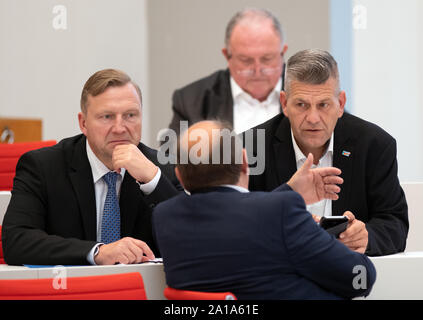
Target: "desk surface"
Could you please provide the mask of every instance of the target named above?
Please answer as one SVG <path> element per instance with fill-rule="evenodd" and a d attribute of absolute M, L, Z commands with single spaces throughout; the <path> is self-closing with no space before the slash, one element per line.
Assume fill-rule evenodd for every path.
<path fill-rule="evenodd" d="M 144 264 L 100 266 L 77 266 L 67 267 L 59 266 L 44 268 L 31 268 L 24 266 L 16 266 L 0 265 L 0 279 L 30 279 L 53 278 L 59 276 L 57 275 L 71 277 L 100 275 L 121 273 L 134 272 L 139 272 L 142 276 L 148 300 L 164 300 L 163 291 L 166 285 L 164 272 L 162 263 L 142 263 Z"/>
<path fill-rule="evenodd" d="M 398 300 L 405 299 L 423 299 L 423 276 L 421 270 L 423 270 L 423 252 L 408 252 L 387 256 L 375 257 L 370 258 L 376 267 L 377 275 L 376 281 L 370 295 L 364 299 L 379 299 L 377 300 L 392 299 Z M 143 264 L 103 266 L 53 267 L 43 268 L 31 268 L 23 266 L 16 266 L 0 265 L 0 279 L 9 279 L 54 278 L 58 273 L 57 268 L 62 268 L 60 272 L 66 272 L 66 276 L 71 277 L 110 274 L 129 272 L 140 272 L 143 278 L 144 283 L 148 299 L 159 300 L 164 300 L 163 291 L 166 285 L 164 272 L 162 263 L 145 263 Z"/>

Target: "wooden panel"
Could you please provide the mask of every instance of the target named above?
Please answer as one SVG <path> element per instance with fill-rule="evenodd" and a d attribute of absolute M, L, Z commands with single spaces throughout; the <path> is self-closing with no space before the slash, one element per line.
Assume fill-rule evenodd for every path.
<path fill-rule="evenodd" d="M 6 128 L 7 128 L 13 132 L 14 136 L 14 142 L 21 142 L 38 141 L 42 140 L 42 119 L 22 119 L 4 118 L 0 118 L 0 138 Z"/>

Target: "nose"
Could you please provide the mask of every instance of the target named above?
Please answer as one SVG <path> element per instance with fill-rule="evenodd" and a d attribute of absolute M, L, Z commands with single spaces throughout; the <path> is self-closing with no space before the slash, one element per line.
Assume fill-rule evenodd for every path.
<path fill-rule="evenodd" d="M 319 112 L 315 106 L 313 106 L 309 108 L 306 119 L 309 123 L 314 125 L 320 122 L 320 117 Z"/>
<path fill-rule="evenodd" d="M 126 131 L 126 126 L 125 128 L 124 122 L 122 116 L 118 115 L 116 118 L 114 123 L 112 129 L 114 133 L 122 133 Z"/>

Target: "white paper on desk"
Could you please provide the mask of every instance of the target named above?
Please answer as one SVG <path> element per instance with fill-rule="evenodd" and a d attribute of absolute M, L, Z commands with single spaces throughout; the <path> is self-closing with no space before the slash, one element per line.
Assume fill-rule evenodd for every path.
<path fill-rule="evenodd" d="M 137 264 L 152 263 L 163 263 L 163 259 L 161 258 L 157 258 L 150 260 L 141 262 Z M 133 264 L 129 264 L 118 263 L 118 264 L 115 265 L 135 265 Z"/>
<path fill-rule="evenodd" d="M 153 263 L 163 263 L 163 259 L 161 258 L 156 258 L 148 261 L 142 262 L 140 263 L 150 263 L 148 262 Z"/>

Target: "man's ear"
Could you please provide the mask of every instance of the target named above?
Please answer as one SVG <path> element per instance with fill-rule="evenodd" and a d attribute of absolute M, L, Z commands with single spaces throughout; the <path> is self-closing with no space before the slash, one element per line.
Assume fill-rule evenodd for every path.
<path fill-rule="evenodd" d="M 245 148 L 243 148 L 242 153 L 243 151 L 242 168 L 242 172 L 248 175 L 249 175 L 249 171 L 248 158 L 247 153 Z"/>
<path fill-rule="evenodd" d="M 178 167 L 175 167 L 175 174 L 177 178 L 181 184 L 184 189 L 185 189 L 185 187 L 183 181 L 182 182 L 180 171 L 179 173 Z"/>
<path fill-rule="evenodd" d="M 338 116 L 339 118 L 343 115 L 346 102 L 347 98 L 346 97 L 346 93 L 343 89 L 339 94 L 338 99 L 340 108 Z"/>
<path fill-rule="evenodd" d="M 87 135 L 86 122 L 85 115 L 81 112 L 79 112 L 78 115 L 78 121 L 81 132 L 86 136 Z"/>
<path fill-rule="evenodd" d="M 287 117 L 288 117 L 287 106 L 287 96 L 285 91 L 281 91 L 280 94 L 280 101 L 284 115 Z"/>
<path fill-rule="evenodd" d="M 227 61 L 229 60 L 229 54 L 227 48 L 226 49 L 225 47 L 221 49 L 222 53 Z"/>

